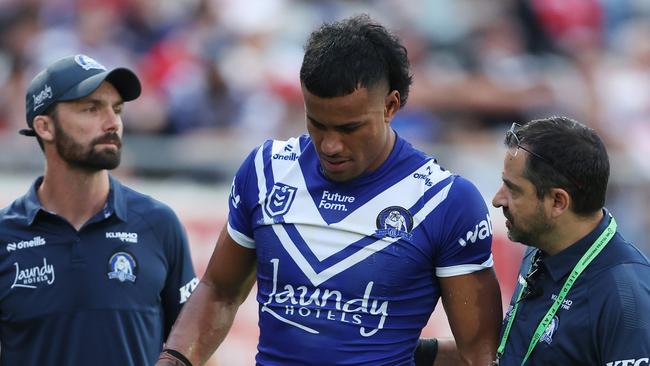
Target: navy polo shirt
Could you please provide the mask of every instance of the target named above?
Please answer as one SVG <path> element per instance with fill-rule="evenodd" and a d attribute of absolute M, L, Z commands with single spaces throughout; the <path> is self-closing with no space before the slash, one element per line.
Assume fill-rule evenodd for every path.
<path fill-rule="evenodd" d="M 650 262 L 634 245 L 627 243 L 618 231 L 612 239 L 577 279 L 529 358 L 526 365 L 560 365 L 645 366 L 650 365 Z M 540 276 L 533 287 L 537 289 L 533 296 L 520 300 L 519 307 L 499 366 L 521 365 L 533 334 L 542 318 L 550 308 L 568 276 L 582 256 L 612 220 L 608 211 L 604 209 L 604 218 L 590 234 L 556 255 L 543 257 Z M 502 331 L 506 324 L 525 277 L 531 265 L 531 261 L 537 249 L 529 249 L 523 259 L 516 288 L 503 324 Z"/>
<path fill-rule="evenodd" d="M 29 191 L 0 212 L 0 365 L 57 365 L 127 365 L 138 366 L 154 364 L 173 322 L 197 281 L 193 270 L 185 233 L 177 217 L 168 206 L 124 186 L 111 176 L 109 197 L 104 208 L 77 230 L 63 218 L 44 209 L 39 202 L 36 191 L 43 178 L 37 179 Z"/>

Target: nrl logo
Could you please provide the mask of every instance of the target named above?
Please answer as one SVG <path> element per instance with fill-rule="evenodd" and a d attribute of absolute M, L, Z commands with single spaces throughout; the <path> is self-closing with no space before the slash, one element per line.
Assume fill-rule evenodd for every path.
<path fill-rule="evenodd" d="M 264 207 L 266 213 L 271 217 L 283 215 L 289 210 L 294 199 L 297 188 L 281 183 L 275 183 L 270 193 L 267 197 Z"/>

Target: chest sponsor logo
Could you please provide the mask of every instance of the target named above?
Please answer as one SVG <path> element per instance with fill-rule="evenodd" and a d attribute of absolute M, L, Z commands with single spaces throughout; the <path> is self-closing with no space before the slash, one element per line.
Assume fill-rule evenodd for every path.
<path fill-rule="evenodd" d="M 281 183 L 275 183 L 270 193 L 267 197 L 264 207 L 266 214 L 272 217 L 284 215 L 290 208 L 294 200 L 297 188 Z"/>
<path fill-rule="evenodd" d="M 375 234 L 381 237 L 401 238 L 406 240 L 410 240 L 412 236 L 411 232 L 413 228 L 413 215 L 407 210 L 399 206 L 391 206 L 382 210 L 378 215 L 376 219 L 376 229 Z"/>
<path fill-rule="evenodd" d="M 554 334 L 557 330 L 559 326 L 559 318 L 556 316 L 554 316 L 550 323 L 545 330 L 541 336 L 539 340 L 539 343 L 544 342 L 550 345 L 552 343 L 552 339 Z"/>
<path fill-rule="evenodd" d="M 235 209 L 238 208 L 240 201 L 240 197 L 241 196 L 236 193 L 236 188 L 235 181 L 236 183 L 236 178 L 235 176 L 231 185 L 230 198 L 230 200 L 232 204 Z"/>
<path fill-rule="evenodd" d="M 137 262 L 132 254 L 123 251 L 114 253 L 110 258 L 108 265 L 108 279 L 117 280 L 120 282 L 135 282 L 138 268 Z"/>
<path fill-rule="evenodd" d="M 359 325 L 359 334 L 364 337 L 371 337 L 383 328 L 388 316 L 389 302 L 373 299 L 372 293 L 374 282 L 370 281 L 366 284 L 363 296 L 359 298 L 345 299 L 342 292 L 334 289 L 316 287 L 298 286 L 290 284 L 284 284 L 279 290 L 278 277 L 280 263 L 279 259 L 272 259 L 273 269 L 273 286 L 267 300 L 262 307 L 262 312 L 267 312 L 280 321 L 313 334 L 320 334 L 319 330 L 303 324 L 307 321 L 314 323 L 314 318 L 323 321 L 334 321 Z"/>
<path fill-rule="evenodd" d="M 493 231 L 489 214 L 487 214 L 485 219 L 476 224 L 475 227 L 467 232 L 464 238 L 462 236 L 457 242 L 463 247 L 469 244 L 477 243 L 477 240 L 482 240 L 492 235 Z"/>
<path fill-rule="evenodd" d="M 197 277 L 194 277 L 194 278 L 184 285 L 179 289 L 180 295 L 180 302 L 178 303 L 182 304 L 186 302 L 189 298 L 191 294 L 199 284 L 199 281 Z"/>
<path fill-rule="evenodd" d="M 138 241 L 138 234 L 133 232 L 106 232 L 106 238 L 109 239 L 118 239 L 122 241 L 123 242 L 133 243 L 137 243 Z"/>
<path fill-rule="evenodd" d="M 643 358 L 635 359 L 633 359 L 619 360 L 606 363 L 606 366 L 645 366 L 650 365 L 650 358 L 646 357 Z"/>
<path fill-rule="evenodd" d="M 562 303 L 561 306 L 562 309 L 566 310 L 570 310 L 570 308 L 572 305 L 573 301 L 570 299 L 565 298 Z M 552 294 L 551 297 L 551 298 L 554 302 L 556 300 L 558 296 L 556 294 Z"/>
<path fill-rule="evenodd" d="M 54 283 L 55 277 L 54 266 L 47 263 L 47 258 L 43 258 L 43 264 L 34 266 L 21 266 L 18 262 L 14 262 L 15 272 L 15 278 L 11 287 L 12 288 L 27 288 L 34 289 L 42 285 L 50 285 Z"/>
<path fill-rule="evenodd" d="M 321 199 L 318 205 L 319 210 L 321 208 L 330 210 L 347 212 L 348 210 L 347 204 L 353 203 L 355 200 L 355 196 L 350 196 L 342 195 L 338 193 L 332 192 L 325 190 L 322 194 Z"/>
<path fill-rule="evenodd" d="M 23 249 L 35 247 L 45 245 L 46 243 L 45 239 L 39 236 L 37 236 L 30 240 L 26 240 L 13 243 L 8 243 L 6 246 L 6 250 L 9 252 Z"/>

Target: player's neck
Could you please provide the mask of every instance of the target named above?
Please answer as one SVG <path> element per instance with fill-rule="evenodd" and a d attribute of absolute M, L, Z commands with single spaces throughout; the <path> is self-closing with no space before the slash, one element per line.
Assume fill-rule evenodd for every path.
<path fill-rule="evenodd" d="M 582 217 L 574 214 L 562 219 L 561 223 L 556 226 L 552 240 L 548 240 L 544 245 L 539 247 L 544 253 L 550 256 L 557 254 L 571 246 L 586 236 L 597 227 L 603 217 L 602 210 L 595 214 L 587 217 Z"/>
<path fill-rule="evenodd" d="M 84 223 L 103 208 L 109 193 L 110 185 L 107 171 L 103 170 L 92 172 L 60 167 L 55 168 L 46 166 L 43 182 L 38 189 L 38 197 L 43 207 L 47 210 L 65 218 L 78 231 Z"/>

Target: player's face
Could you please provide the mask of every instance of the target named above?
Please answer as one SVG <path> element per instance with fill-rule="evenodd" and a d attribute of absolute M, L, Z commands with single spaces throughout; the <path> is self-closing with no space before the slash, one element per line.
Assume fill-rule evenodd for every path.
<path fill-rule="evenodd" d="M 393 115 L 400 108 L 398 91 L 387 92 L 387 87 L 360 88 L 348 95 L 330 98 L 323 98 L 312 94 L 303 86 L 302 90 L 305 106 L 307 128 L 319 157 L 322 170 L 327 177 L 335 181 L 348 181 L 366 173 L 376 170 L 387 158 L 393 148 L 395 136 L 390 126 Z"/>
<path fill-rule="evenodd" d="M 552 230 L 554 225 L 547 214 L 542 200 L 538 198 L 535 188 L 531 181 L 524 177 L 525 163 L 529 153 L 520 150 L 514 158 L 507 153 L 504 162 L 504 169 L 502 175 L 502 185 L 493 198 L 492 203 L 495 208 L 502 208 L 506 221 L 506 226 L 510 240 L 534 246 L 548 233 Z"/>
<path fill-rule="evenodd" d="M 54 135 L 56 150 L 60 157 L 71 166 L 91 171 L 116 168 L 120 164 L 121 150 L 121 138 L 123 130 L 121 115 L 123 105 L 121 97 L 115 88 L 109 82 L 103 82 L 98 89 L 88 96 L 80 99 L 68 102 L 60 102 L 57 107 L 54 124 Z"/>

